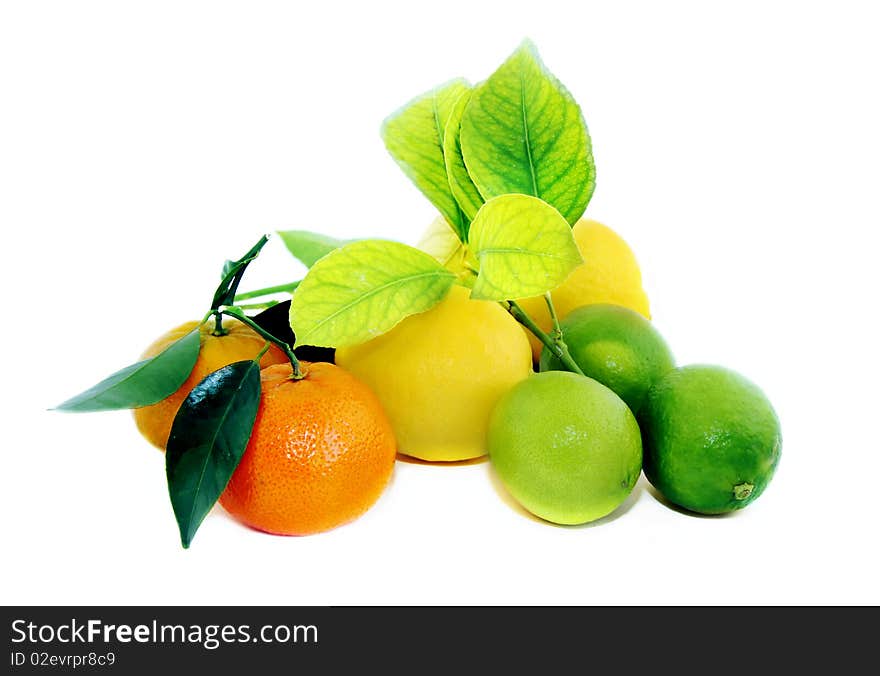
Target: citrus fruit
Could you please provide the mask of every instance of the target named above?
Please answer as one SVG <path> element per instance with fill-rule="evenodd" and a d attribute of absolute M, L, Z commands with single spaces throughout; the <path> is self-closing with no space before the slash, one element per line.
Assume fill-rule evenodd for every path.
<path fill-rule="evenodd" d="M 593 220 L 583 219 L 574 224 L 573 234 L 584 262 L 572 272 L 566 280 L 550 294 L 560 321 L 576 308 L 593 303 L 609 303 L 627 307 L 650 319 L 649 301 L 642 287 L 641 273 L 634 254 L 625 241 L 611 229 Z M 518 300 L 521 306 L 536 322 L 543 331 L 549 332 L 553 324 L 543 297 Z M 542 343 L 529 332 L 529 338 L 536 362 L 540 357 Z"/>
<path fill-rule="evenodd" d="M 693 511 L 708 514 L 717 514 L 743 508 L 759 497 L 772 478 L 780 456 L 781 436 L 779 421 L 769 401 L 758 387 L 737 373 L 717 366 L 693 365 L 672 370 L 651 388 L 639 413 L 645 448 L 644 468 L 646 476 L 655 488 L 672 503 Z"/>
<path fill-rule="evenodd" d="M 665 341 L 649 321 L 635 311 L 618 305 L 596 304 L 574 309 L 560 324 L 564 339 L 574 360 L 585 374 L 607 386 L 623 399 L 633 412 L 637 412 L 648 390 L 655 381 L 674 367 L 673 357 Z M 541 355 L 540 367 L 542 371 L 566 370 L 558 358 L 545 346 Z"/>
<path fill-rule="evenodd" d="M 155 404 L 134 410 L 134 417 L 140 433 L 157 448 L 165 449 L 175 415 L 189 392 L 207 375 L 233 362 L 254 359 L 267 342 L 247 326 L 235 320 L 225 320 L 223 326 L 227 333 L 221 336 L 212 335 L 215 326 L 213 321 L 202 325 L 200 351 L 196 362 L 188 378 L 178 390 L 165 399 Z M 161 336 L 146 349 L 141 358 L 145 359 L 157 355 L 172 343 L 181 338 L 198 326 L 200 322 L 192 321 L 183 324 Z M 288 361 L 283 352 L 273 344 L 261 360 L 261 367 Z"/>
<path fill-rule="evenodd" d="M 454 461 L 478 457 L 486 454 L 486 434 L 490 412 L 501 396 L 531 373 L 532 363 L 528 342 L 518 323 L 497 303 L 470 299 L 468 290 L 455 284 L 444 300 L 428 311 L 408 317 L 388 332 L 361 345 L 336 350 L 336 363 L 366 383 L 379 397 L 392 423 L 401 453 L 431 461 Z"/>
<path fill-rule="evenodd" d="M 301 363 L 305 377 L 292 381 L 290 364 L 273 365 L 261 371 L 262 394 L 252 434 L 243 456 L 220 499 L 222 505 L 234 518 L 255 529 L 280 535 L 306 535 L 328 530 L 357 518 L 376 501 L 390 478 L 396 455 L 394 434 L 378 400 L 368 387 L 342 369 L 330 363 Z"/>
<path fill-rule="evenodd" d="M 598 519 L 610 513 L 624 501 L 635 485 L 641 471 L 641 443 L 639 429 L 629 408 L 614 392 L 595 380 L 574 373 L 555 371 L 537 374 L 520 383 L 502 398 L 492 414 L 489 431 L 489 455 L 493 466 L 504 485 L 518 502 L 529 511 L 546 520 L 561 524 L 580 524 Z"/>

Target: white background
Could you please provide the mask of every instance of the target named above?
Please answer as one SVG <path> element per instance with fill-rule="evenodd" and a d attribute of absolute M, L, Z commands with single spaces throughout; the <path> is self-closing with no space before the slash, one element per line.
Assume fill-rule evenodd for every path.
<path fill-rule="evenodd" d="M 877 242 L 880 159 L 877 19 L 868 2 L 786 3 L 473 2 L 458 3 L 5 2 L 0 13 L 0 219 L 2 234 L 2 537 L 2 603 L 507 604 L 878 603 L 878 315 Z M 392 484 L 373 509 L 355 523 L 318 536 L 282 539 L 247 530 L 217 509 L 208 517 L 190 551 L 181 550 L 165 487 L 163 456 L 139 437 L 127 412 L 70 416 L 45 410 L 133 360 L 156 335 L 204 312 L 224 259 L 240 255 L 265 231 L 303 227 L 342 237 L 382 236 L 414 243 L 434 212 L 388 157 L 377 134 L 381 119 L 416 94 L 457 75 L 480 81 L 527 36 L 534 38 L 545 61 L 581 102 L 593 139 L 599 181 L 587 213 L 622 233 L 640 259 L 656 323 L 682 363 L 712 362 L 738 369 L 765 389 L 783 422 L 784 447 L 779 471 L 766 493 L 745 511 L 725 518 L 691 517 L 660 504 L 642 480 L 621 511 L 589 527 L 557 528 L 528 517 L 507 499 L 485 463 L 446 467 L 398 463 Z M 302 271 L 275 240 L 244 282 L 252 287 L 298 279 Z"/>

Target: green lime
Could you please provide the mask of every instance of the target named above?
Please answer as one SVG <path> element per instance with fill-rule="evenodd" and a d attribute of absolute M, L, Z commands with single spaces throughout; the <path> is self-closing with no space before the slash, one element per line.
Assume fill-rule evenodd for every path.
<path fill-rule="evenodd" d="M 674 359 L 668 346 L 651 322 L 635 311 L 621 306 L 608 304 L 596 304 L 581 307 L 571 312 L 560 324 L 566 344 L 572 357 L 585 374 L 610 388 L 625 401 L 633 412 L 638 412 L 646 394 L 654 382 L 674 367 Z M 541 356 L 540 371 L 565 370 L 560 360 L 545 347 Z"/>
<path fill-rule="evenodd" d="M 581 524 L 603 517 L 619 506 L 631 492 L 639 476 L 641 467 L 641 438 L 636 420 L 624 402 L 612 391 L 593 379 L 567 372 L 538 373 L 517 384 L 499 401 L 490 418 L 488 441 L 490 459 L 503 484 L 521 505 L 542 519 L 561 524 Z"/>
<path fill-rule="evenodd" d="M 644 446 L 644 469 L 649 482 L 672 503 L 693 511 L 708 514 L 719 514 L 743 508 L 759 497 L 772 478 L 780 456 L 781 436 L 779 421 L 769 401 L 758 387 L 737 373 L 717 366 L 694 365 L 675 369 L 659 380 L 649 392 L 639 416 Z"/>

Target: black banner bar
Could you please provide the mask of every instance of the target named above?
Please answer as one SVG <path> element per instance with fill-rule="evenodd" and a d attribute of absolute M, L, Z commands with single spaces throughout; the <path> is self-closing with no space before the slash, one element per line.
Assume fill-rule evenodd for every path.
<path fill-rule="evenodd" d="M 635 666 L 680 672 L 723 673 L 729 671 L 763 673 L 773 666 L 788 671 L 797 664 L 833 668 L 836 673 L 853 673 L 864 661 L 875 637 L 878 609 L 805 608 L 515 607 L 3 607 L 2 620 L 7 637 L 6 673 L 139 673 L 153 669 L 182 670 L 193 666 L 208 673 L 259 673 L 268 667 L 317 669 L 319 674 L 359 665 L 413 673 L 446 669 L 469 673 L 477 662 L 498 668 L 537 669 L 539 673 L 575 669 L 585 672 L 609 668 L 628 674 Z"/>

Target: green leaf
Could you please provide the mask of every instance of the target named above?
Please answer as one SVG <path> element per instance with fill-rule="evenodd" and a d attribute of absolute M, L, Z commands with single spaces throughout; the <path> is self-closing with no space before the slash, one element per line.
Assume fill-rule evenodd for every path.
<path fill-rule="evenodd" d="M 341 240 L 318 233 L 301 230 L 277 231 L 290 253 L 309 268 L 325 255 L 351 242 L 353 240 Z"/>
<path fill-rule="evenodd" d="M 347 245 L 329 254 L 313 266 L 293 295 L 290 315 L 291 323 L 298 345 L 342 347 L 362 343 L 387 331 L 409 315 L 429 310 L 444 297 L 455 280 L 455 275 L 428 254 L 415 248 L 397 242 L 378 240 L 364 240 Z"/>
<path fill-rule="evenodd" d="M 210 374 L 193 389 L 182 404 L 173 422 L 166 452 L 166 473 L 171 502 L 179 528 L 183 547 L 188 547 L 201 523 L 222 493 L 245 452 L 257 414 L 261 390 L 259 361 L 247 360 L 232 363 Z"/>
<path fill-rule="evenodd" d="M 224 263 L 221 273 L 221 280 L 224 280 L 236 269 L 237 261 L 227 260 Z"/>
<path fill-rule="evenodd" d="M 381 134 L 387 149 L 404 172 L 459 233 L 466 233 L 467 220 L 462 213 L 454 196 L 447 175 L 444 153 L 444 138 L 446 126 L 455 103 L 460 96 L 470 88 L 467 82 L 457 78 L 418 97 L 390 116 L 382 123 Z"/>
<path fill-rule="evenodd" d="M 555 208 L 537 198 L 524 195 L 512 194 L 489 199 L 479 211 L 471 226 L 470 246 L 479 263 L 479 273 L 471 294 L 473 298 L 500 301 L 534 296 L 545 293 L 562 283 L 575 267 L 583 262 L 570 227 L 567 222 Z"/>
<path fill-rule="evenodd" d="M 236 261 L 227 260 L 223 266 L 221 275 L 222 277 L 220 285 L 216 289 L 212 303 L 211 309 L 214 310 L 224 305 L 233 305 L 238 287 L 249 264 L 255 259 L 268 241 L 268 237 L 264 235 L 242 258 Z"/>
<path fill-rule="evenodd" d="M 579 107 L 571 95 L 543 65 L 533 45 L 526 41 L 489 79 L 475 90 L 464 112 L 461 124 L 461 145 L 465 162 L 471 178 L 485 199 L 509 193 L 519 193 L 539 197 L 555 207 L 573 225 L 583 213 L 595 186 L 595 172 L 589 135 Z"/>
<path fill-rule="evenodd" d="M 452 109 L 446 124 L 443 146 L 447 175 L 452 192 L 461 210 L 469 221 L 473 220 L 477 212 L 484 201 L 468 172 L 462 153 L 460 139 L 461 123 L 462 117 L 471 97 L 471 91 L 469 90 L 461 94 Z M 467 241 L 467 233 L 464 232 L 463 241 Z"/>
<path fill-rule="evenodd" d="M 57 410 L 76 412 L 86 412 L 134 408 L 155 404 L 175 392 L 186 380 L 193 368 L 198 357 L 200 348 L 200 329 L 196 328 L 153 357 L 123 368 L 89 389 L 57 406 Z"/>

